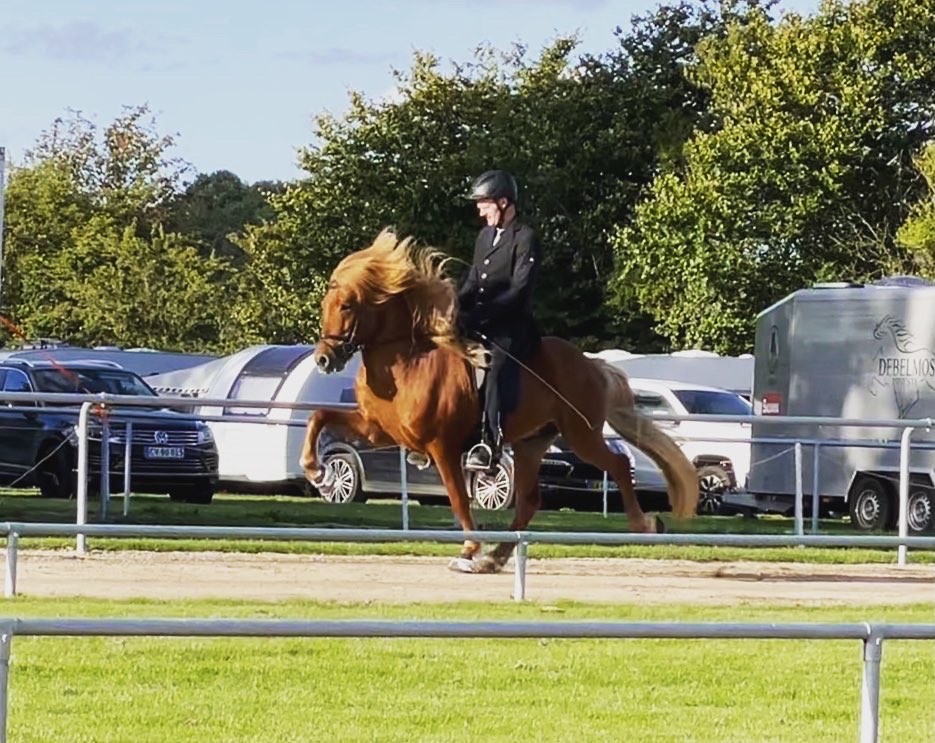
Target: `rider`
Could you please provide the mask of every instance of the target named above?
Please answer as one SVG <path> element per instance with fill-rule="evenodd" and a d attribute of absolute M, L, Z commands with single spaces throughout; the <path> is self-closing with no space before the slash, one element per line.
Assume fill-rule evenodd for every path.
<path fill-rule="evenodd" d="M 502 444 L 502 418 L 514 408 L 518 400 L 518 367 L 509 357 L 526 360 L 538 349 L 539 333 L 533 315 L 533 292 L 541 251 L 538 235 L 517 216 L 518 189 L 514 177 L 503 170 L 490 170 L 473 180 L 470 197 L 485 225 L 477 236 L 472 265 L 458 293 L 458 323 L 464 335 L 481 339 L 488 347 L 492 358 L 485 384 L 485 398 L 481 443 L 471 449 L 466 462 L 467 469 L 492 471 L 498 462 Z"/>

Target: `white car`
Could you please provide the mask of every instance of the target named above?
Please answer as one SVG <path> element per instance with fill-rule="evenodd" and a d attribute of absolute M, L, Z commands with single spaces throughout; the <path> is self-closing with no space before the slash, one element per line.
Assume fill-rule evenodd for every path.
<path fill-rule="evenodd" d="M 750 443 L 751 427 L 750 423 L 693 421 L 669 421 L 660 419 L 655 422 L 677 442 L 699 473 L 700 494 L 699 511 L 703 513 L 716 513 L 720 510 L 723 493 L 745 487 L 750 467 L 751 447 Z M 649 416 L 702 414 L 713 415 L 752 416 L 752 405 L 740 394 L 723 389 L 669 380 L 630 378 L 630 385 L 633 390 L 637 409 Z"/>

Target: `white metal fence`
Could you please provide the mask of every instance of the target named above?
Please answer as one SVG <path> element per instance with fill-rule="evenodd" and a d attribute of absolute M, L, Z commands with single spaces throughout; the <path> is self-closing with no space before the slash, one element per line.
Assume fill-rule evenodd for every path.
<path fill-rule="evenodd" d="M 862 644 L 863 671 L 861 681 L 859 723 L 859 743 L 877 743 L 879 727 L 882 648 L 884 640 L 935 640 L 935 624 L 775 624 L 540 622 L 440 622 L 348 621 L 170 619 L 31 619 L 0 618 L 0 743 L 7 743 L 8 694 L 12 641 L 14 636 L 112 636 L 239 637 L 368 638 L 494 638 L 499 640 L 523 638 L 574 639 L 769 639 L 792 640 L 859 640 Z"/>
<path fill-rule="evenodd" d="M 113 538 L 147 537 L 161 539 L 193 538 L 321 542 L 426 542 L 459 543 L 466 539 L 482 542 L 502 542 L 516 544 L 513 593 L 514 601 L 526 600 L 527 547 L 532 544 L 596 545 L 683 545 L 733 547 L 876 547 L 889 548 L 911 546 L 915 549 L 935 550 L 935 537 L 856 536 L 834 535 L 738 535 L 716 534 L 652 534 L 584 532 L 476 531 L 406 530 L 319 528 L 176 526 L 97 524 L 52 524 L 0 522 L 0 534 L 7 537 L 5 596 L 12 597 L 17 593 L 18 542 L 20 537 L 39 536 L 93 536 Z"/>
<path fill-rule="evenodd" d="M 80 406 L 76 431 L 78 442 L 78 464 L 76 525 L 87 525 L 88 475 L 88 424 L 93 406 L 105 405 L 109 408 L 189 408 L 194 405 L 225 408 L 232 405 L 231 399 L 221 399 L 159 396 L 150 397 L 101 394 L 93 395 L 50 393 L 18 393 L 0 392 L 0 401 L 15 403 L 55 402 Z M 655 416 L 662 420 L 683 421 L 750 423 L 754 420 L 768 424 L 820 425 L 839 428 L 860 427 L 890 428 L 902 431 L 899 444 L 900 454 L 898 501 L 899 508 L 898 525 L 899 542 L 895 542 L 898 565 L 906 565 L 908 558 L 908 547 L 913 544 L 908 535 L 909 459 L 912 434 L 917 430 L 933 428 L 932 418 L 915 420 L 834 418 L 799 416 L 742 416 L 666 414 Z M 318 403 L 236 400 L 236 407 L 243 408 L 307 410 L 324 409 L 341 410 L 356 409 L 353 403 Z M 798 440 L 792 445 L 795 451 L 795 535 L 804 537 L 804 490 L 802 474 L 803 442 Z M 400 449 L 400 470 L 403 528 L 407 531 L 409 523 L 405 451 Z M 76 531 L 76 548 L 79 554 L 86 553 L 86 528 Z M 290 421 L 266 421 L 253 416 L 240 416 L 244 421 L 274 425 L 291 425 Z M 850 546 L 872 546 L 871 537 L 860 537 Z M 226 421 L 239 420 L 237 415 L 229 415 L 215 419 Z M 103 477 L 103 500 L 107 499 L 107 477 Z M 129 489 L 128 482 L 132 473 L 125 472 L 125 490 Z M 834 443 L 810 440 L 807 442 L 826 446 Z M 813 495 L 814 512 L 817 513 L 817 490 Z M 124 509 L 128 502 L 128 492 L 125 492 Z M 204 420 L 216 418 L 192 417 Z M 705 435 L 704 440 L 713 438 Z"/>

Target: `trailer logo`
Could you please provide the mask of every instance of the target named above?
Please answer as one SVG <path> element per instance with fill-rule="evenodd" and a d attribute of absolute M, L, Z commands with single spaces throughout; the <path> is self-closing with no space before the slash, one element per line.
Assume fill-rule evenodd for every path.
<path fill-rule="evenodd" d="M 898 418 L 904 418 L 922 397 L 935 396 L 935 352 L 917 342 L 903 322 L 887 314 L 876 325 L 873 332 L 874 339 L 882 342 L 872 360 L 873 368 L 870 376 L 869 391 L 875 396 L 889 388 L 892 390 L 899 413 Z"/>

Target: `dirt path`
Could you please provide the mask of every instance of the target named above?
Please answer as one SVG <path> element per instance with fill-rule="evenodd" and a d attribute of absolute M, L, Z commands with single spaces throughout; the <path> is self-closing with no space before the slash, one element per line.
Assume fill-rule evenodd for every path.
<path fill-rule="evenodd" d="M 345 557 L 269 554 L 118 552 L 95 553 L 81 559 L 69 551 L 21 551 L 18 566 L 18 594 L 30 596 L 75 596 L 121 598 L 220 598 L 273 600 L 296 598 L 336 601 L 425 602 L 469 600 L 502 601 L 511 598 L 514 579 L 512 561 L 501 575 L 463 575 L 447 571 L 445 558 L 371 557 Z M 593 602 L 734 604 L 769 601 L 796 604 L 889 604 L 931 602 L 935 612 L 935 566 L 837 566 L 743 562 L 705 563 L 627 559 L 531 559 L 527 570 L 526 599 L 543 602 L 567 599 Z"/>

